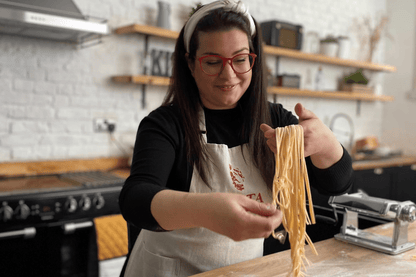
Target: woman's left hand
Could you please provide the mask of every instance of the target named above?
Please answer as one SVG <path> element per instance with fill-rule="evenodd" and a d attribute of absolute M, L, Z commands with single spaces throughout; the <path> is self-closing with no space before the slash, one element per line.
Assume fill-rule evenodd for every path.
<path fill-rule="evenodd" d="M 304 136 L 304 153 L 305 157 L 311 156 L 311 160 L 315 166 L 322 169 L 329 167 L 341 159 L 343 152 L 342 146 L 337 140 L 335 136 L 329 128 L 312 112 L 304 108 L 302 104 L 298 103 L 295 107 L 295 111 L 299 118 L 299 125 L 303 126 Z M 276 139 L 275 130 L 266 124 L 262 124 L 260 127 L 266 137 L 268 145 L 273 152 L 276 153 Z"/>

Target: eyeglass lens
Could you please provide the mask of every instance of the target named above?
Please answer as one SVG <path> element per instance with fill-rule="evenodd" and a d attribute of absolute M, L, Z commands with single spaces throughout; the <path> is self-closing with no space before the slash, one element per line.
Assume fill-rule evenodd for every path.
<path fill-rule="evenodd" d="M 201 65 L 203 70 L 206 74 L 213 75 L 219 74 L 223 68 L 223 59 L 217 56 L 206 56 L 201 61 Z M 248 54 L 239 54 L 232 59 L 232 68 L 236 73 L 241 74 L 248 72 L 252 67 L 254 63 L 253 57 Z"/>

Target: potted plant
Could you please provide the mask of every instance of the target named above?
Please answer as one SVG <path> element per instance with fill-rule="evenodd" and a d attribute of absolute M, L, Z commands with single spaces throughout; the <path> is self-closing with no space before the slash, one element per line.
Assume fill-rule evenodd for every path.
<path fill-rule="evenodd" d="M 341 90 L 344 91 L 351 92 L 368 93 L 372 93 L 374 92 L 373 88 L 368 86 L 369 81 L 367 77 L 365 77 L 362 71 L 364 70 L 360 69 L 355 72 L 343 78 L 343 80 L 341 83 Z"/>
<path fill-rule="evenodd" d="M 320 50 L 321 54 L 328 56 L 333 57 L 337 56 L 339 44 L 338 46 L 338 39 L 334 37 L 330 36 L 325 37 L 327 38 L 321 40 L 320 43 Z"/>

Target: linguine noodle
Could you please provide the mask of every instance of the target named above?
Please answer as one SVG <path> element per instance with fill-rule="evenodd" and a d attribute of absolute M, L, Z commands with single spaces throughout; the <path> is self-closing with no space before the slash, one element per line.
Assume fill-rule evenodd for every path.
<path fill-rule="evenodd" d="M 306 224 L 315 224 L 315 219 L 306 165 L 304 157 L 304 142 L 303 129 L 301 125 L 290 125 L 282 128 L 276 128 L 276 141 L 277 145 L 275 174 L 273 182 L 273 203 L 277 205 L 282 212 L 282 223 L 289 236 L 289 240 L 291 248 L 292 270 L 292 274 L 297 277 L 304 276 L 305 262 L 309 263 L 305 255 L 305 241 L 310 245 L 314 253 L 317 254 L 315 247 L 306 232 Z M 309 213 L 312 218 L 309 218 L 306 206 L 306 193 L 309 201 Z M 272 235 L 276 238 L 274 231 Z"/>

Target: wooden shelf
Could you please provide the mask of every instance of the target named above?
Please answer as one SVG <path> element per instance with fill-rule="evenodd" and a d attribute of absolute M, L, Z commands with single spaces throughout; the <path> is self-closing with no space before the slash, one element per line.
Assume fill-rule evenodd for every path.
<path fill-rule="evenodd" d="M 395 72 L 397 67 L 354 60 L 344 59 L 317 54 L 306 53 L 301 51 L 278 47 L 265 45 L 264 50 L 265 54 L 280 57 L 285 57 L 293 59 L 342 66 L 347 67 L 368 69 L 374 71 Z M 268 93 L 271 94 L 289 96 L 308 97 L 332 99 L 353 100 L 390 102 L 395 99 L 390 96 L 348 92 L 338 91 L 319 91 L 303 90 L 291 88 L 277 87 L 268 87 Z M 136 33 L 177 40 L 179 33 L 174 31 L 152 26 L 133 24 L 132 25 L 121 27 L 114 31 L 118 34 L 131 34 Z M 152 76 L 135 75 L 131 76 L 116 76 L 112 77 L 113 82 L 122 83 L 129 83 L 147 85 L 168 86 L 170 82 L 170 78 L 166 77 Z"/>
<path fill-rule="evenodd" d="M 174 31 L 157 27 L 153 26 L 134 24 L 128 26 L 117 28 L 115 31 L 116 34 L 127 34 L 138 33 L 148 35 L 172 39 L 177 39 L 179 35 L 179 33 Z"/>
<path fill-rule="evenodd" d="M 368 69 L 369 70 L 376 71 L 395 72 L 397 67 L 386 65 L 377 64 L 355 60 L 346 59 L 342 59 L 337 57 L 331 57 L 319 54 L 315 54 L 307 53 L 301 51 L 266 45 L 265 44 L 264 49 L 265 54 L 290 58 L 314 62 L 336 65 L 348 67 Z"/>
<path fill-rule="evenodd" d="M 347 92 L 343 91 L 318 91 L 304 90 L 295 88 L 277 87 L 268 87 L 268 94 L 274 94 L 288 96 L 306 97 L 321 98 L 333 99 L 350 100 L 375 101 L 390 102 L 394 100 L 394 98 L 390 96 L 382 95 L 376 95 L 368 93 Z"/>
<path fill-rule="evenodd" d="M 170 78 L 166 77 L 155 76 L 141 75 L 134 75 L 132 76 L 116 76 L 112 77 L 112 81 L 118 83 L 129 83 L 138 84 L 149 85 L 164 86 L 168 86 L 170 83 Z"/>
<path fill-rule="evenodd" d="M 354 60 L 337 58 L 338 57 L 331 57 L 319 54 L 306 53 L 301 51 L 266 45 L 264 45 L 264 50 L 265 54 L 290 58 L 314 62 L 357 68 L 361 68 L 375 71 L 396 72 L 396 67 L 388 65 L 384 65 Z M 125 34 L 138 33 L 172 39 L 178 39 L 179 33 L 174 31 L 152 26 L 133 24 L 132 25 L 121 27 L 114 31 L 118 34 Z"/>
<path fill-rule="evenodd" d="M 305 97 L 350 100 L 377 101 L 390 102 L 394 100 L 394 98 L 390 96 L 380 95 L 376 95 L 368 93 L 360 93 L 337 91 L 319 91 L 303 90 L 294 88 L 276 87 L 268 87 L 268 94 L 274 94 L 286 96 Z M 170 78 L 166 77 L 137 75 L 132 76 L 116 76 L 112 77 L 112 81 L 120 83 L 128 83 L 150 85 L 164 86 L 168 86 L 170 82 Z"/>

